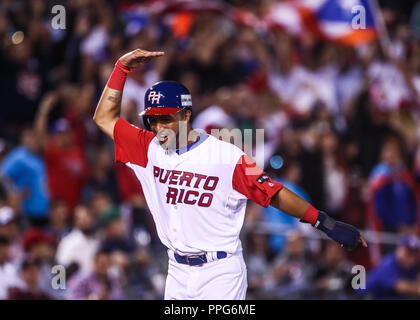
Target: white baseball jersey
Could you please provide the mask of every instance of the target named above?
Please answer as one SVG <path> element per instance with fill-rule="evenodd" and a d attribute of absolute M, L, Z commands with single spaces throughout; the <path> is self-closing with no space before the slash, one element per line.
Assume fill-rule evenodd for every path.
<path fill-rule="evenodd" d="M 146 201 L 153 216 L 159 238 L 165 246 L 181 255 L 221 251 L 234 254 L 242 250 L 239 235 L 243 223 L 248 198 L 265 207 L 269 205 L 272 197 L 282 188 L 282 184 L 272 180 L 243 152 L 234 145 L 217 139 L 210 135 L 202 134 L 195 144 L 183 152 L 170 152 L 161 147 L 153 133 L 133 126 L 123 119 L 119 119 L 114 128 L 114 136 L 116 161 L 120 161 L 132 169 L 142 186 Z"/>

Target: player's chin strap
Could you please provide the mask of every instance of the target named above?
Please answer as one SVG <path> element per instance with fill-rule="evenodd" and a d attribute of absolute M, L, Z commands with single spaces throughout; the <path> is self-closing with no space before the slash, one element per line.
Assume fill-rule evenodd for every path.
<path fill-rule="evenodd" d="M 307 222 L 311 223 L 314 227 L 324 232 L 328 236 L 332 239 L 341 244 L 347 248 L 354 248 L 358 246 L 360 237 L 360 232 L 353 226 L 336 220 L 329 216 L 323 211 L 318 211 L 317 217 L 313 221 L 314 215 L 313 208 L 311 205 L 307 212 L 311 211 L 311 219 L 307 219 L 307 214 L 299 221 L 303 222 Z"/>

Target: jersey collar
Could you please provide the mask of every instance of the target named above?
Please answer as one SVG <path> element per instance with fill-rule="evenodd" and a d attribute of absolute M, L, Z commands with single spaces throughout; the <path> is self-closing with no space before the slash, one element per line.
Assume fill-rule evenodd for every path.
<path fill-rule="evenodd" d="M 196 147 L 206 140 L 208 138 L 208 134 L 200 133 L 199 138 L 198 136 L 197 140 L 192 143 L 187 145 L 187 146 L 177 149 L 174 151 L 179 155 L 180 155 L 187 152 Z"/>

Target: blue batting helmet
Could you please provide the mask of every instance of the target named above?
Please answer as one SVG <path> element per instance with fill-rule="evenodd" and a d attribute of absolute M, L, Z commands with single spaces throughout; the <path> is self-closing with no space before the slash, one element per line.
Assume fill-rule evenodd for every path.
<path fill-rule="evenodd" d="M 188 89 L 180 83 L 173 81 L 160 81 L 151 86 L 145 93 L 144 102 L 144 111 L 140 113 L 141 116 L 154 115 L 166 115 L 175 113 L 183 109 L 192 108 L 192 102 L 191 95 Z"/>

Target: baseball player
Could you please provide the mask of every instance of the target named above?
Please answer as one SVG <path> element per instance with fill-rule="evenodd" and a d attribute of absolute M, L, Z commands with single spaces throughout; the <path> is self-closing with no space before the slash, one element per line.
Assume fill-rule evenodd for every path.
<path fill-rule="evenodd" d="M 265 207 L 271 205 L 294 217 L 311 224 L 348 249 L 353 249 L 360 245 L 367 247 L 366 242 L 357 229 L 350 225 L 336 221 L 272 179 L 262 170 L 241 150 L 232 144 L 192 129 L 190 122 L 193 104 L 188 89 L 174 81 L 160 81 L 147 90 L 144 98 L 145 108 L 141 115 L 147 130 L 140 129 L 120 118 L 120 103 L 127 74 L 140 64 L 161 56 L 165 52 L 153 52 L 137 49 L 124 55 L 117 61 L 97 106 L 93 120 L 115 143 L 116 161 L 120 161 L 133 170 L 143 189 L 144 195 L 155 222 L 159 238 L 168 249 L 169 264 L 165 290 L 165 299 L 246 299 L 247 277 L 239 235 L 243 222 L 248 198 Z"/>

